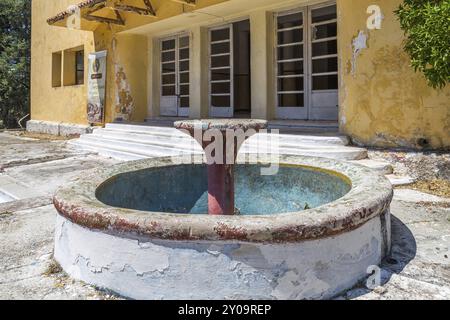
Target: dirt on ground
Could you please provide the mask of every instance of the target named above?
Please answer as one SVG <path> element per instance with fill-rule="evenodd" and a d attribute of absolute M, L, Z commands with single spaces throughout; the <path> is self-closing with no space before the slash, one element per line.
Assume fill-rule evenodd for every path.
<path fill-rule="evenodd" d="M 49 134 L 33 133 L 25 131 L 16 131 L 14 132 L 10 132 L 10 134 L 16 135 L 16 136 L 24 138 L 41 140 L 46 141 L 63 140 L 61 141 L 73 139 L 77 137 L 68 137 L 52 135 Z"/>
<path fill-rule="evenodd" d="M 401 186 L 400 188 L 407 189 L 411 189 L 431 194 L 436 195 L 441 197 L 450 198 L 450 181 L 441 179 L 437 179 L 433 180 L 420 180 L 410 185 L 405 186 Z"/>
<path fill-rule="evenodd" d="M 384 150 L 369 150 L 369 156 L 371 159 L 388 161 L 394 168 L 394 174 L 402 176 L 411 176 L 416 182 L 410 185 L 401 187 L 415 190 L 443 197 L 450 197 L 450 152 L 428 152 L 406 151 Z"/>

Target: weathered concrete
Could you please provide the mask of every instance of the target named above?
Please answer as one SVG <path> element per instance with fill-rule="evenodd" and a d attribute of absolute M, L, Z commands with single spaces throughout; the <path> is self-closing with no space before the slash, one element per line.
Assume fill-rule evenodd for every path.
<path fill-rule="evenodd" d="M 382 241 L 386 226 L 383 221 L 390 219 L 389 215 L 382 217 L 378 216 L 356 230 L 329 238 L 293 244 L 262 244 L 239 242 L 151 240 L 147 237 L 134 239 L 116 236 L 83 228 L 60 216 L 57 221 L 55 240 L 55 257 L 65 271 L 73 277 L 135 299 L 318 299 L 330 298 L 351 287 L 368 275 L 367 270 L 369 266 L 378 265 L 381 261 L 387 244 Z"/>
<path fill-rule="evenodd" d="M 79 136 L 83 134 L 92 133 L 94 128 L 88 125 L 83 125 L 67 123 L 46 121 L 31 120 L 27 122 L 27 131 L 34 133 L 41 133 L 53 135 L 58 136 L 70 137 L 74 137 Z"/>
<path fill-rule="evenodd" d="M 316 170 L 340 176 L 352 189 L 339 200 L 305 211 L 265 216 L 219 216 L 147 212 L 108 206 L 98 200 L 99 189 L 108 180 L 119 182 L 117 175 L 147 169 L 170 168 L 178 161 L 170 158 L 154 159 L 122 164 L 103 170 L 96 170 L 69 186 L 58 191 L 54 198 L 54 204 L 60 214 L 57 223 L 55 241 L 55 258 L 71 276 L 114 291 L 128 297 L 140 299 L 203 299 L 210 297 L 221 299 L 229 298 L 304 299 L 329 298 L 351 287 L 366 277 L 369 266 L 377 266 L 390 250 L 390 218 L 389 207 L 392 196 L 392 186 L 383 176 L 365 168 L 347 163 L 317 158 L 281 157 L 281 165 Z"/>
<path fill-rule="evenodd" d="M 181 159 L 168 158 L 150 159 L 125 163 L 105 169 L 96 170 L 80 177 L 76 182 L 58 191 L 54 198 L 55 205 L 60 213 L 74 222 L 90 228 L 112 232 L 136 232 L 142 235 L 170 240 L 234 240 L 256 242 L 294 242 L 332 236 L 360 227 L 364 223 L 388 210 L 392 195 L 392 187 L 385 177 L 371 170 L 345 162 L 339 162 L 327 159 L 293 156 L 282 156 L 279 161 L 284 165 L 314 168 L 340 176 L 352 185 L 352 190 L 339 200 L 314 209 L 267 217 L 223 217 L 188 215 L 179 215 L 175 218 L 162 212 L 154 212 L 150 215 L 141 211 L 107 207 L 95 197 L 96 191 L 101 184 L 119 174 L 152 168 L 171 166 L 177 163 L 183 163 Z"/>

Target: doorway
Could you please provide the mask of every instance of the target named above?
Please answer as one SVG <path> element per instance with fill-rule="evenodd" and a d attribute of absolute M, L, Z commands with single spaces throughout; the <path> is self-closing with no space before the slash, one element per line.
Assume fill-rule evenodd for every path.
<path fill-rule="evenodd" d="M 209 34 L 209 96 L 209 111 L 211 117 L 224 118 L 231 118 L 236 117 L 243 118 L 247 118 L 251 117 L 251 78 L 250 57 L 251 53 L 250 42 L 250 20 L 244 20 L 238 22 L 210 29 Z"/>
<path fill-rule="evenodd" d="M 337 39 L 337 15 L 336 4 L 327 4 L 307 7 L 297 10 L 277 14 L 275 18 L 276 32 L 276 58 L 277 118 L 282 119 L 317 120 L 328 120 L 337 121 L 338 117 L 338 62 Z"/>
<path fill-rule="evenodd" d="M 160 68 L 161 80 L 160 105 L 160 115 L 165 116 L 185 117 L 189 116 L 190 100 L 190 39 L 189 35 L 183 34 L 160 40 L 160 58 L 161 64 Z"/>

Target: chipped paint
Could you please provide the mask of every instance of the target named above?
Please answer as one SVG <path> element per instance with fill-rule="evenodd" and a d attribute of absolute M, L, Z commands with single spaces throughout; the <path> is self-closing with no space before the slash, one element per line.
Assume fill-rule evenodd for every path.
<path fill-rule="evenodd" d="M 362 53 L 362 50 L 367 49 L 367 41 L 368 37 L 364 31 L 359 31 L 358 36 L 353 39 L 352 43 L 353 53 L 351 61 L 351 73 L 354 77 L 356 73 L 357 61 L 358 56 Z"/>
<path fill-rule="evenodd" d="M 383 243 L 386 230 L 378 216 L 357 229 L 334 237 L 290 244 L 278 244 L 212 241 L 189 241 L 157 240 L 145 237 L 131 238 L 116 236 L 81 227 L 58 215 L 56 227 L 55 258 L 70 276 L 96 286 L 110 290 L 123 296 L 135 299 L 322 299 L 331 298 L 369 276 L 366 271 L 369 266 L 378 265 L 384 256 L 382 248 L 390 244 Z"/>
<path fill-rule="evenodd" d="M 116 90 L 115 91 L 115 105 L 114 109 L 115 113 L 115 120 L 127 121 L 131 120 L 135 107 L 133 98 L 131 92 L 131 87 L 126 74 L 124 68 L 120 63 L 118 56 L 117 49 L 117 38 L 113 38 L 112 43 L 113 59 Z"/>

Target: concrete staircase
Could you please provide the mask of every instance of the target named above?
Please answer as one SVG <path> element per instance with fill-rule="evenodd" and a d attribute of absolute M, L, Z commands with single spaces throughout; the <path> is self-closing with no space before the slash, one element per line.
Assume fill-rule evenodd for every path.
<path fill-rule="evenodd" d="M 107 124 L 105 128 L 95 129 L 92 134 L 82 135 L 78 140 L 73 140 L 69 143 L 85 151 L 93 151 L 101 155 L 127 161 L 153 157 L 180 155 L 190 153 L 201 154 L 202 150 L 195 141 L 188 136 L 171 127 L 127 124 Z M 314 156 L 344 160 L 359 160 L 367 158 L 367 150 L 360 148 L 350 147 L 348 137 L 329 133 L 321 134 L 292 132 L 280 134 L 276 140 L 278 145 L 278 149 L 281 154 Z M 273 135 L 261 133 L 249 139 L 242 147 L 240 153 L 254 153 L 260 150 L 267 150 L 263 147 L 266 143 L 266 139 L 275 139 Z M 273 149 L 267 152 L 277 152 Z"/>

